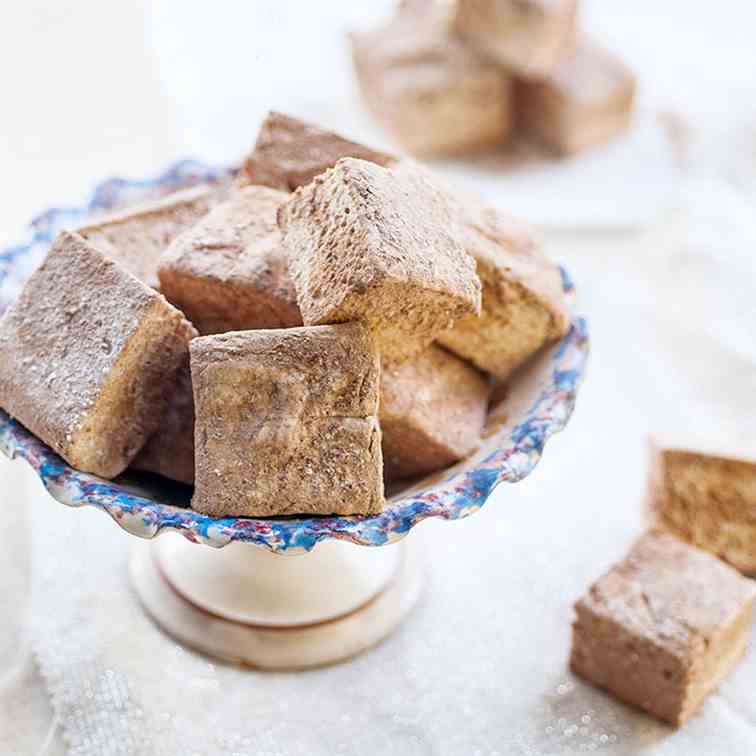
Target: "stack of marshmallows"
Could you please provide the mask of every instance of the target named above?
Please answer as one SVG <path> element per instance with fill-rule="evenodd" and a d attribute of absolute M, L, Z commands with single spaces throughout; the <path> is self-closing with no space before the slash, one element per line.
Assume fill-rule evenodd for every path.
<path fill-rule="evenodd" d="M 0 324 L 0 405 L 74 467 L 110 479 L 132 466 L 195 486 L 192 507 L 210 515 L 373 514 L 384 509 L 384 483 L 432 473 L 476 452 L 482 439 L 494 380 L 505 381 L 531 354 L 564 336 L 570 323 L 559 269 L 545 258 L 529 229 L 510 217 L 440 183 L 414 162 L 376 151 L 290 117 L 272 112 L 262 125 L 255 147 L 232 183 L 194 187 L 62 233 Z"/>
<path fill-rule="evenodd" d="M 631 121 L 636 79 L 623 61 L 583 35 L 577 25 L 578 0 L 403 0 L 393 17 L 379 28 L 350 35 L 354 64 L 364 101 L 377 120 L 409 153 L 426 156 L 460 154 L 502 146 L 517 133 L 561 155 L 573 154 L 605 142 L 624 131 Z"/>

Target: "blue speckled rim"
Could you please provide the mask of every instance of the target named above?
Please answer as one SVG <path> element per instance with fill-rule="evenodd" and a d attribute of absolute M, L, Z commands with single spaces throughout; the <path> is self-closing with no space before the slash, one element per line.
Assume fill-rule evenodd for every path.
<path fill-rule="evenodd" d="M 520 481 L 534 469 L 550 436 L 565 427 L 571 415 L 588 356 L 588 337 L 586 320 L 575 316 L 567 336 L 549 351 L 550 375 L 539 387 L 539 394 L 522 417 L 485 443 L 485 452 L 410 494 L 391 500 L 382 514 L 372 517 L 318 517 L 283 519 L 212 518 L 182 507 L 161 503 L 134 493 L 130 486 L 103 480 L 72 468 L 16 421 L 0 410 L 0 450 L 11 458 L 20 457 L 30 464 L 55 500 L 71 507 L 90 505 L 106 511 L 121 528 L 146 539 L 173 529 L 193 541 L 219 547 L 234 541 L 248 542 L 276 552 L 309 551 L 321 540 L 334 538 L 370 546 L 380 546 L 400 539 L 414 526 L 428 517 L 459 519 L 478 511 L 499 483 Z M 232 169 L 205 166 L 195 161 L 181 161 L 156 178 L 141 180 L 111 179 L 100 184 L 86 206 L 53 208 L 38 216 L 29 226 L 25 242 L 0 251 L 0 312 L 12 301 L 59 231 L 83 221 L 89 214 L 169 192 L 201 181 L 213 181 L 231 174 Z M 571 293 L 575 289 L 566 271 L 562 270 L 564 290 Z"/>

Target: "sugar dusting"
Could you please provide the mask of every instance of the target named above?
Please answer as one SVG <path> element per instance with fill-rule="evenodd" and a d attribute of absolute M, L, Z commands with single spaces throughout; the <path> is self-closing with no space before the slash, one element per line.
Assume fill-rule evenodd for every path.
<path fill-rule="evenodd" d="M 638 736 L 646 732 L 659 731 L 661 727 L 642 715 L 637 714 L 600 691 L 568 678 L 559 681 L 545 696 L 536 716 L 538 731 L 532 739 L 542 745 L 540 752 L 552 755 L 561 754 L 604 752 L 620 755 L 637 753 Z"/>

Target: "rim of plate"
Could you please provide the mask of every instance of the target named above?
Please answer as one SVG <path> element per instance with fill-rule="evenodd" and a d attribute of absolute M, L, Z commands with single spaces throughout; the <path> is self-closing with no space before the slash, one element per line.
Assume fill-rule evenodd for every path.
<path fill-rule="evenodd" d="M 476 460 L 462 462 L 424 486 L 421 482 L 409 493 L 390 500 L 382 514 L 367 517 L 331 516 L 276 518 L 208 517 L 190 509 L 156 501 L 137 494 L 119 481 L 108 481 L 74 469 L 16 421 L 0 409 L 0 450 L 12 458 L 21 458 L 29 463 L 54 499 L 70 507 L 93 506 L 106 512 L 119 526 L 138 537 L 151 538 L 167 531 L 175 531 L 192 541 L 220 548 L 231 542 L 247 542 L 278 553 L 309 551 L 321 540 L 333 538 L 368 546 L 380 546 L 400 540 L 416 525 L 431 516 L 451 520 L 469 516 L 481 508 L 495 488 L 502 482 L 516 483 L 529 475 L 538 463 L 549 438 L 566 427 L 572 413 L 580 384 L 584 376 L 590 346 L 586 319 L 574 314 L 568 334 L 550 350 L 550 377 L 519 423 L 486 442 L 486 453 Z M 206 165 L 196 160 L 181 160 L 153 178 L 139 179 L 110 178 L 98 184 L 89 201 L 81 206 L 51 207 L 31 221 L 21 242 L 0 250 L 0 313 L 13 300 L 59 231 L 83 221 L 88 215 L 203 182 L 223 180 L 233 175 L 236 168 Z M 562 279 L 565 292 L 574 296 L 574 284 L 562 267 Z"/>

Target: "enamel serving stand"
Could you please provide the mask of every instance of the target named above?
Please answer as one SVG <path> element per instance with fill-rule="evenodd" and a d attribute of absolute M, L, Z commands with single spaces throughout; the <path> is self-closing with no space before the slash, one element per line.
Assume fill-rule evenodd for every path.
<path fill-rule="evenodd" d="M 441 473 L 411 484 L 390 496 L 384 513 L 369 517 L 320 517 L 265 519 L 207 517 L 188 508 L 192 489 L 148 475 L 130 472 L 111 482 L 73 469 L 34 436 L 0 409 L 0 448 L 8 457 L 22 459 L 34 470 L 53 499 L 70 507 L 93 506 L 106 512 L 118 526 L 143 540 L 136 541 L 130 564 L 131 581 L 145 609 L 164 631 L 188 646 L 219 658 L 268 669 L 306 668 L 345 659 L 381 641 L 408 615 L 420 595 L 423 571 L 411 540 L 403 540 L 413 527 L 431 516 L 451 520 L 469 516 L 482 507 L 498 483 L 520 481 L 534 469 L 550 436 L 567 426 L 589 354 L 586 322 L 576 315 L 564 340 L 538 354 L 497 395 L 502 399 L 491 408 L 483 445 L 475 455 Z M 232 172 L 184 160 L 156 178 L 139 181 L 112 178 L 99 186 L 87 206 L 50 209 L 32 222 L 23 243 L 0 251 L 0 313 L 12 302 L 60 229 L 78 226 L 93 214 L 163 195 L 189 185 L 225 179 Z M 567 274 L 563 274 L 565 291 L 574 293 Z"/>

